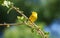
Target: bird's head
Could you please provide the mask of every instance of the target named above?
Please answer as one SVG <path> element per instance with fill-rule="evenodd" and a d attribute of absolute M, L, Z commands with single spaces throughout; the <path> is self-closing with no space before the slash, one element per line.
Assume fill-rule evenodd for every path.
<path fill-rule="evenodd" d="M 32 16 L 36 18 L 37 18 L 37 12 L 32 12 Z"/>

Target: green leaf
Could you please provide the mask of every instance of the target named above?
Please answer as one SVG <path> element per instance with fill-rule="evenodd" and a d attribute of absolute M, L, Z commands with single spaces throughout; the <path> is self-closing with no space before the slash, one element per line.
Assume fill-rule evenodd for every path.
<path fill-rule="evenodd" d="M 31 28 L 31 32 L 33 33 L 34 32 L 34 28 Z"/>
<path fill-rule="evenodd" d="M 49 35 L 49 32 L 44 32 L 45 35 Z"/>

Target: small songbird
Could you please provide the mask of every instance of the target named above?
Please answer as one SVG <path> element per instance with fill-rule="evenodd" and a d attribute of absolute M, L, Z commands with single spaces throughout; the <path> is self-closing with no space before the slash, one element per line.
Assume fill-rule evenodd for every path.
<path fill-rule="evenodd" d="M 29 19 L 33 24 L 37 19 L 37 12 L 34 12 L 34 10 L 29 18 Z"/>

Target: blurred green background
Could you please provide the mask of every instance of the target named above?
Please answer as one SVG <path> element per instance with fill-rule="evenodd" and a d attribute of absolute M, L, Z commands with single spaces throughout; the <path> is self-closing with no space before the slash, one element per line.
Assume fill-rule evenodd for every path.
<path fill-rule="evenodd" d="M 45 25 L 49 25 L 53 20 L 57 18 L 60 18 L 60 0 L 7 0 L 10 1 L 14 3 L 14 6 L 18 7 L 18 8 L 20 8 L 21 11 L 23 11 L 23 12 L 28 18 L 31 14 L 32 11 L 36 11 L 38 13 L 38 18 L 37 21 L 35 22 L 37 25 L 44 27 Z M 4 38 L 40 38 L 41 37 L 40 35 L 37 35 L 37 33 L 34 32 L 33 34 L 30 29 L 31 29 L 23 25 L 23 26 L 12 26 L 12 27 L 6 29 L 6 31 L 4 30 L 6 28 L 6 26 L 0 26 L 0 32 L 4 32 L 6 36 Z M 17 19 L 17 16 L 19 16 L 19 14 L 15 10 L 12 10 L 12 11 L 11 10 L 9 14 L 7 14 L 7 12 L 9 8 L 5 7 L 1 5 L 4 0 L 0 0 L 0 23 L 4 23 L 5 21 L 6 23 L 15 23 Z M 5 31 L 5 32 L 4 31 Z"/>
<path fill-rule="evenodd" d="M 60 12 L 59 8 L 60 10 L 60 4 L 59 6 L 60 0 L 8 0 L 12 2 L 13 2 L 15 6 L 20 8 L 20 10 L 24 12 L 25 15 L 29 17 L 30 16 L 32 11 L 36 11 L 38 14 L 38 20 L 36 21 L 40 22 L 44 22 L 48 24 L 54 19 L 57 18 L 59 18 L 60 14 L 59 12 Z M 1 15 L 0 14 L 1 18 L 1 21 L 4 22 L 12 22 L 13 21 L 14 22 L 16 18 L 17 15 L 20 15 L 15 12 L 17 11 L 13 10 L 9 13 L 9 15 L 6 14 L 8 13 L 6 13 L 8 9 L 9 8 L 4 7 L 0 5 L 0 9 Z M 0 1 L 2 2 L 3 0 Z M 6 21 L 6 19 L 7 19 L 7 20 Z"/>

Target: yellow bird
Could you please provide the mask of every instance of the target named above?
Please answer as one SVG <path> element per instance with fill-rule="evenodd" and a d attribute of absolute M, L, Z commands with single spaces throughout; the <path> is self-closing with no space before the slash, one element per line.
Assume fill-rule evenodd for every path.
<path fill-rule="evenodd" d="M 35 12 L 33 11 L 30 17 L 29 18 L 29 19 L 32 23 L 36 21 L 37 19 L 37 12 Z"/>

